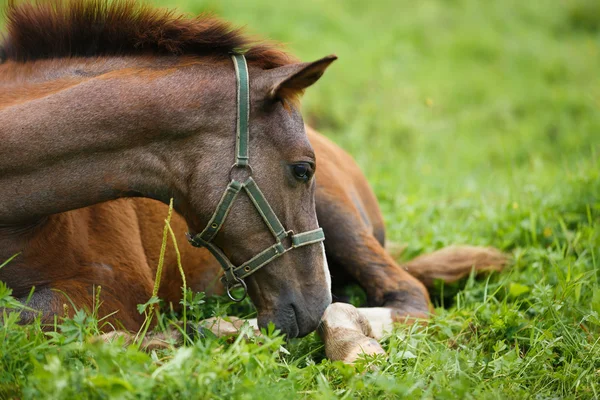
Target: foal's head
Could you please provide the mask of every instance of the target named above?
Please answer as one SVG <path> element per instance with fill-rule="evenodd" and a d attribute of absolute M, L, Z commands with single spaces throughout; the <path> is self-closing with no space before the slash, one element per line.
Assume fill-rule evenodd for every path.
<path fill-rule="evenodd" d="M 239 103 L 232 94 L 236 93 L 233 64 L 219 75 L 224 81 L 216 91 L 221 113 L 214 116 L 215 126 L 211 132 L 203 133 L 203 143 L 209 143 L 191 179 L 183 207 L 192 236 L 202 231 L 217 208 L 226 185 L 231 178 L 244 182 L 250 174 L 255 181 L 289 236 L 282 239 L 284 248 L 291 248 L 292 235 L 318 229 L 315 205 L 315 173 L 317 162 L 314 151 L 307 137 L 302 118 L 295 104 L 295 100 L 302 90 L 316 82 L 335 57 L 329 56 L 312 63 L 295 63 L 267 70 L 250 65 L 249 157 L 251 169 L 233 167 L 236 138 L 236 119 Z M 324 311 L 331 301 L 329 272 L 322 242 L 291 249 L 244 279 L 249 294 L 257 308 L 259 325 L 263 326 L 271 322 L 290 337 L 305 335 L 316 328 Z M 225 221 L 212 241 L 236 267 L 240 265 L 274 244 L 276 239 L 247 194 L 242 190 L 233 204 Z"/>

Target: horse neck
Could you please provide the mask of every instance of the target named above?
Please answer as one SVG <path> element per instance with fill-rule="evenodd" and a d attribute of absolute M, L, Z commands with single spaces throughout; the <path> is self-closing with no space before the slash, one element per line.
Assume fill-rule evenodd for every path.
<path fill-rule="evenodd" d="M 184 156 L 193 144 L 196 165 L 202 161 L 203 143 L 198 136 L 214 127 L 215 118 L 210 111 L 199 109 L 199 105 L 209 103 L 205 97 L 213 95 L 216 88 L 206 83 L 212 72 L 208 65 L 187 62 L 187 68 L 180 68 L 180 60 L 153 61 L 147 57 L 86 61 L 78 60 L 60 62 L 61 68 L 51 70 L 43 62 L 34 67 L 9 63 L 0 67 L 0 88 L 14 87 L 12 96 L 0 95 L 0 201 L 0 225 L 17 225 L 39 220 L 46 216 L 122 197 L 143 196 L 167 202 L 170 197 L 184 198 L 190 172 L 173 156 L 178 153 Z M 18 73 L 19 68 L 27 72 Z"/>
<path fill-rule="evenodd" d="M 114 71 L 127 68 L 152 67 L 152 58 L 147 58 L 121 57 L 117 58 L 97 58 L 51 59 L 25 63 L 18 63 L 10 61 L 0 65 L 0 109 L 46 96 L 68 88 L 89 79 Z"/>

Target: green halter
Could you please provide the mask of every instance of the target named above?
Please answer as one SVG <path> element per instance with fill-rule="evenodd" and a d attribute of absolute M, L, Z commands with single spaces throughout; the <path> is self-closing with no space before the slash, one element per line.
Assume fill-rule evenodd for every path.
<path fill-rule="evenodd" d="M 231 181 L 227 187 L 212 217 L 203 231 L 193 236 L 188 233 L 188 239 L 193 246 L 207 248 L 215 257 L 221 265 L 225 272 L 221 282 L 225 284 L 228 296 L 235 301 L 242 301 L 248 292 L 244 279 L 262 267 L 294 248 L 322 242 L 325 238 L 321 228 L 296 234 L 292 231 L 286 231 L 252 177 L 252 170 L 249 164 L 248 148 L 249 140 L 249 81 L 247 64 L 244 55 L 232 55 L 237 79 L 237 119 L 235 161 L 230 172 Z M 246 192 L 255 207 L 276 240 L 275 244 L 267 248 L 240 266 L 234 266 L 221 249 L 211 242 L 216 236 L 223 224 L 235 200 L 242 189 Z M 231 172 L 235 169 L 244 169 L 248 172 L 246 180 L 242 181 L 231 178 Z M 241 298 L 232 297 L 231 290 L 240 285 L 245 291 Z M 289 237 L 291 243 L 286 247 L 282 240 Z"/>

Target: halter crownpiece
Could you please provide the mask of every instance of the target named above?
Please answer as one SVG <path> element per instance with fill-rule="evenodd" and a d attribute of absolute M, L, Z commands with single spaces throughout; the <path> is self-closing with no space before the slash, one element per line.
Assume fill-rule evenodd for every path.
<path fill-rule="evenodd" d="M 229 298 L 235 301 L 242 301 L 248 292 L 244 279 L 259 269 L 292 249 L 322 242 L 325 238 L 322 228 L 296 234 L 292 231 L 284 228 L 265 197 L 252 177 L 253 173 L 249 163 L 248 145 L 249 141 L 249 110 L 250 106 L 249 89 L 249 80 L 247 64 L 244 55 L 233 54 L 232 59 L 234 64 L 237 81 L 237 115 L 235 161 L 230 171 L 230 181 L 216 209 L 204 230 L 200 233 L 195 235 L 187 234 L 189 242 L 196 247 L 206 247 L 213 255 L 225 271 L 222 281 L 225 286 Z M 239 266 L 234 266 L 221 249 L 212 242 L 225 221 L 238 195 L 243 189 L 246 193 L 276 240 L 275 244 L 267 248 Z M 247 176 L 244 181 L 233 179 L 231 172 L 235 169 L 247 169 Z M 231 294 L 231 290 L 239 285 L 245 290 L 242 297 L 236 298 Z M 291 238 L 287 247 L 282 241 L 286 238 Z"/>

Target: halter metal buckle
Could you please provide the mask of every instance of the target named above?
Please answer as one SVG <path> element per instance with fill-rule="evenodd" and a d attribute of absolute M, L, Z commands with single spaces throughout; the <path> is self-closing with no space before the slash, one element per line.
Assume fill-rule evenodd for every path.
<path fill-rule="evenodd" d="M 234 275 L 234 279 L 233 282 L 227 280 L 226 287 L 226 291 L 227 295 L 232 301 L 236 302 L 240 302 L 244 300 L 247 294 L 247 286 L 243 279 L 241 279 L 238 277 Z M 233 290 L 238 287 L 242 287 L 244 291 L 241 297 L 240 298 L 236 298 L 231 292 Z"/>

